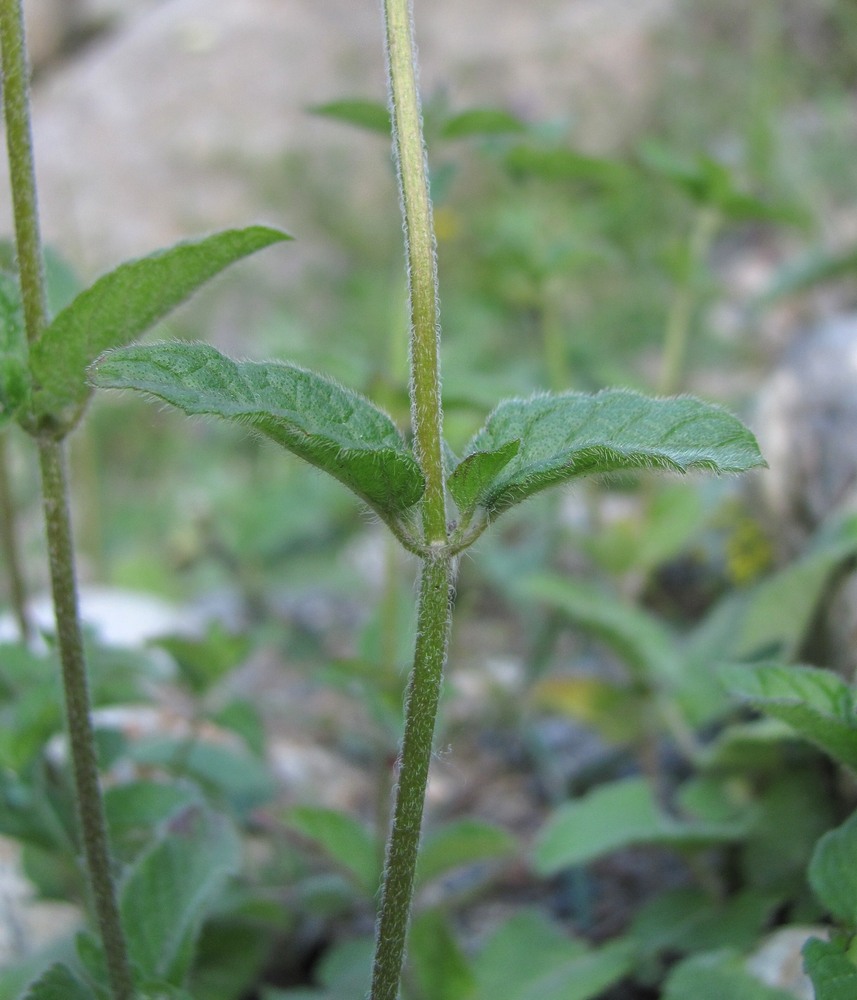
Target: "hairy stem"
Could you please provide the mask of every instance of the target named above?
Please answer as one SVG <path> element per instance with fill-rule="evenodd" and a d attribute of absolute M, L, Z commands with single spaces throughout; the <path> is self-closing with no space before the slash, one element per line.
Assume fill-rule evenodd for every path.
<path fill-rule="evenodd" d="M 53 439 L 40 439 L 38 443 L 42 482 L 43 505 L 67 722 L 77 804 L 92 897 L 104 949 L 113 1000 L 133 1000 L 134 990 L 128 952 L 121 925 L 109 855 L 107 831 L 100 788 L 79 616 L 63 444 Z M 48 322 L 42 246 L 39 229 L 29 102 L 29 80 L 21 0 L 0 0 L 0 51 L 3 74 L 3 98 L 20 284 L 28 343 L 36 342 Z"/>
<path fill-rule="evenodd" d="M 415 653 L 406 702 L 405 724 L 393 821 L 388 843 L 377 930 L 370 1000 L 397 1000 L 413 899 L 414 880 L 436 717 L 450 625 L 450 593 L 454 564 L 449 550 L 441 440 L 442 419 L 439 364 L 439 333 L 435 247 L 416 73 L 412 18 L 409 0 L 384 0 L 387 56 L 394 143 L 405 229 L 411 326 L 410 347 L 410 395 L 416 454 L 427 485 L 422 502 L 422 567 Z"/>
<path fill-rule="evenodd" d="M 44 264 L 38 217 L 29 103 L 29 72 L 25 41 L 21 0 L 0 0 L 0 52 L 2 56 L 4 110 L 8 159 L 17 249 L 17 257 L 27 337 L 32 343 L 46 326 L 48 315 L 44 276 Z"/>
<path fill-rule="evenodd" d="M 71 532 L 67 498 L 68 494 L 63 443 L 43 440 L 39 446 L 45 521 L 65 702 L 78 811 L 93 902 L 101 936 L 114 1000 L 132 1000 L 134 992 L 126 943 L 123 935 L 112 874 L 103 804 L 100 787 L 81 632 L 79 621 Z"/>
<path fill-rule="evenodd" d="M 384 7 L 394 142 L 405 227 L 411 325 L 410 373 L 412 418 L 417 456 L 426 480 L 426 492 L 422 503 L 424 536 L 427 544 L 446 542 L 447 536 L 441 441 L 441 412 L 437 283 L 435 247 L 419 99 L 416 81 L 412 20 L 408 0 L 385 0 Z"/>
<path fill-rule="evenodd" d="M 18 538 L 16 507 L 12 491 L 6 434 L 0 432 L 0 543 L 6 565 L 12 610 L 22 639 L 27 642 L 33 638 L 32 624 L 27 611 L 26 591 Z"/>
<path fill-rule="evenodd" d="M 406 724 L 400 759 L 400 771 L 392 829 L 387 849 L 383 888 L 377 929 L 371 1000 L 397 1000 L 411 907 L 424 804 L 450 621 L 450 590 L 452 583 L 452 564 L 446 556 L 424 561 L 420 589 L 417 643 L 406 703 Z"/>

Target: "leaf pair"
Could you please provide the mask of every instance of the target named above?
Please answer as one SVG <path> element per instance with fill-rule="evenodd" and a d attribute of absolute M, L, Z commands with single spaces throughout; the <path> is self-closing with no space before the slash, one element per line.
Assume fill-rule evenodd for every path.
<path fill-rule="evenodd" d="M 610 391 L 591 396 L 572 393 L 501 402 L 452 468 L 446 484 L 463 520 L 470 520 L 479 507 L 489 519 L 542 489 L 587 474 L 651 467 L 683 472 L 693 468 L 735 473 L 763 463 L 752 435 L 736 418 L 716 407 L 692 399 L 656 400 L 626 391 Z M 369 400 L 323 376 L 280 362 L 234 362 L 207 345 L 169 343 L 113 350 L 99 359 L 89 372 L 93 384 L 105 388 L 134 388 L 169 402 L 189 414 L 208 414 L 244 424 L 339 479 L 385 519 L 401 515 L 419 501 L 425 487 L 419 465 L 390 418 Z"/>

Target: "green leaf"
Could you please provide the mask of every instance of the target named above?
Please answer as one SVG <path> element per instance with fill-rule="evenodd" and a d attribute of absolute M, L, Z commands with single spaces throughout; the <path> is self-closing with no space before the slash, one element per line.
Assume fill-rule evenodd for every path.
<path fill-rule="evenodd" d="M 329 118 L 389 137 L 391 133 L 391 123 L 390 114 L 386 104 L 378 101 L 355 99 L 346 99 L 314 106 L 308 109 L 313 114 Z"/>
<path fill-rule="evenodd" d="M 417 885 L 421 886 L 457 868 L 474 863 L 506 857 L 514 853 L 517 846 L 515 838 L 505 830 L 483 821 L 466 819 L 449 823 L 428 835 L 421 849 L 416 872 Z"/>
<path fill-rule="evenodd" d="M 0 271 L 0 425 L 14 415 L 26 399 L 29 387 L 29 377 L 27 367 L 27 351 L 23 312 L 17 278 L 4 271 Z"/>
<path fill-rule="evenodd" d="M 850 927 L 857 927 L 857 813 L 854 813 L 845 823 L 821 837 L 814 850 L 808 871 L 808 878 L 815 895 L 833 916 Z"/>
<path fill-rule="evenodd" d="M 204 636 L 195 638 L 179 635 L 159 637 L 152 644 L 167 651 L 175 661 L 183 679 L 196 695 L 204 694 L 228 673 L 246 659 L 251 647 L 251 640 L 246 634 L 230 632 L 219 622 L 214 622 L 208 627 Z"/>
<path fill-rule="evenodd" d="M 794 1000 L 794 994 L 766 985 L 746 970 L 739 956 L 727 950 L 694 956 L 676 965 L 665 983 L 663 1000 L 742 1000 Z"/>
<path fill-rule="evenodd" d="M 119 349 L 103 355 L 90 370 L 93 384 L 103 388 L 130 388 L 143 391 L 175 405 L 188 414 L 210 414 L 248 426 L 337 478 L 382 515 L 397 514 L 418 502 L 425 487 L 420 469 L 391 419 L 367 399 L 327 378 L 285 363 L 234 362 L 205 344 L 165 344 Z"/>
<path fill-rule="evenodd" d="M 516 1000 L 527 986 L 546 970 L 579 957 L 587 952 L 585 944 L 563 933 L 558 926 L 536 911 L 524 911 L 516 914 L 493 933 L 474 961 L 473 966 L 477 984 L 474 1000 Z"/>
<path fill-rule="evenodd" d="M 274 793 L 274 782 L 266 765 L 256 757 L 240 749 L 209 742 L 167 737 L 154 737 L 138 741 L 129 748 L 129 756 L 137 763 L 165 768 L 175 773 L 188 775 L 197 781 L 207 792 L 224 797 L 241 814 L 268 800 Z"/>
<path fill-rule="evenodd" d="M 721 679 L 731 693 L 760 710 L 792 726 L 796 732 L 853 770 L 857 770 L 857 717 L 853 692 L 843 680 L 830 671 L 806 666 L 787 666 L 776 663 L 760 663 L 751 665 L 732 665 L 721 668 Z"/>
<path fill-rule="evenodd" d="M 552 875 L 569 867 L 586 863 L 607 853 L 636 844 L 655 844 L 683 848 L 701 847 L 740 839 L 746 834 L 746 823 L 742 820 L 723 822 L 679 820 L 662 812 L 647 782 L 640 778 L 629 778 L 600 787 L 578 800 L 567 803 L 552 814 L 537 836 L 533 853 L 533 861 L 536 871 L 543 876 Z"/>
<path fill-rule="evenodd" d="M 539 149 L 528 146 L 519 146 L 509 152 L 506 159 L 507 167 L 515 174 L 532 175 L 550 181 L 580 181 L 606 188 L 614 188 L 628 183 L 634 175 L 625 164 L 617 160 L 585 155 L 569 149 Z"/>
<path fill-rule="evenodd" d="M 442 138 L 455 139 L 478 136 L 518 133 L 526 131 L 526 126 L 519 118 L 508 112 L 496 109 L 480 109 L 476 108 L 467 110 L 451 117 L 444 124 L 440 133 Z"/>
<path fill-rule="evenodd" d="M 31 985 L 24 1000 L 95 1000 L 95 995 L 88 986 L 83 983 L 64 964 L 55 964 L 48 969 L 36 982 Z"/>
<path fill-rule="evenodd" d="M 473 974 L 444 916 L 438 910 L 428 910 L 419 914 L 414 921 L 410 933 L 408 949 L 408 960 L 421 989 L 420 995 L 427 1000 L 462 1000 L 470 995 L 474 986 Z"/>
<path fill-rule="evenodd" d="M 749 949 L 754 945 L 776 909 L 782 902 L 781 896 L 756 890 L 747 890 L 722 902 L 713 901 L 710 893 L 695 888 L 681 888 L 668 891 L 642 906 L 633 919 L 630 934 L 641 952 L 648 956 L 664 953 L 692 953 L 724 948 Z"/>
<path fill-rule="evenodd" d="M 835 941 L 829 942 L 811 938 L 804 947 L 803 951 L 805 971 L 812 981 L 816 1000 L 853 1000 L 857 993 L 857 968 L 845 954 L 843 942 Z"/>
<path fill-rule="evenodd" d="M 286 818 L 286 825 L 313 841 L 327 854 L 351 875 L 362 890 L 372 897 L 376 892 L 380 883 L 381 867 L 381 853 L 379 845 L 372 833 L 356 820 L 343 812 L 322 807 L 300 806 L 290 810 Z"/>
<path fill-rule="evenodd" d="M 33 405 L 36 419 L 47 419 L 67 430 L 76 422 L 92 391 L 85 378 L 86 368 L 105 350 L 131 343 L 168 314 L 202 285 L 234 262 L 270 245 L 291 238 L 280 231 L 260 226 L 224 231 L 198 241 L 182 243 L 173 247 L 121 265 L 75 297 L 52 321 L 30 350 L 30 365 L 35 384 Z"/>
<path fill-rule="evenodd" d="M 179 810 L 199 801 L 199 792 L 193 787 L 184 787 L 180 784 L 142 780 L 109 787 L 104 794 L 105 813 L 112 839 L 122 839 L 137 830 L 151 830 Z"/>
<path fill-rule="evenodd" d="M 597 585 L 552 574 L 543 573 L 525 577 L 515 588 L 515 592 L 527 600 L 534 600 L 551 607 L 583 629 L 595 635 L 613 649 L 627 664 L 636 676 L 649 684 L 675 681 L 680 675 L 681 667 L 676 639 L 668 629 L 655 617 L 625 602 Z"/>
<path fill-rule="evenodd" d="M 526 400 L 510 400 L 500 403 L 466 448 L 465 458 L 478 452 L 496 452 L 516 440 L 523 442 L 517 454 L 506 464 L 489 487 L 483 490 L 481 504 L 494 516 L 541 490 L 583 475 L 651 468 L 682 472 L 695 468 L 713 472 L 740 472 L 764 464 L 753 436 L 735 417 L 718 407 L 691 398 L 655 399 L 624 390 L 607 390 L 594 395 L 574 393 L 537 395 Z"/>
<path fill-rule="evenodd" d="M 598 949 L 590 949 L 583 943 L 564 934 L 554 925 L 539 914 L 524 912 L 513 917 L 492 936 L 473 963 L 476 985 L 472 1000 L 592 1000 L 613 984 L 627 975 L 633 966 L 635 951 L 632 941 L 619 940 Z"/>
<path fill-rule="evenodd" d="M 479 451 L 470 455 L 456 466 L 447 480 L 447 486 L 462 518 L 466 518 L 481 500 L 488 489 L 502 470 L 515 456 L 520 448 L 521 442 L 514 439 L 495 451 Z"/>
<path fill-rule="evenodd" d="M 205 915 L 230 875 L 237 871 L 241 858 L 241 845 L 233 827 L 224 816 L 196 807 L 192 807 L 172 818 L 160 840 L 139 859 L 123 882 L 120 898 L 120 910 L 128 941 L 130 956 L 142 978 L 162 979 L 181 987 L 191 961 L 193 946 Z"/>

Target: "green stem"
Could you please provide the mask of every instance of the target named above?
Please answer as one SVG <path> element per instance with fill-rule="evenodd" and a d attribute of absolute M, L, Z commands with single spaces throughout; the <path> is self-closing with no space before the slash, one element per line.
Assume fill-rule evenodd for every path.
<path fill-rule="evenodd" d="M 446 515 L 441 436 L 442 420 L 439 361 L 439 333 L 435 247 L 415 65 L 412 17 L 408 0 L 384 0 L 387 52 L 395 149 L 405 229 L 411 323 L 410 352 L 410 395 L 416 454 L 427 484 L 422 503 L 422 569 L 414 662 L 409 682 L 399 776 L 392 826 L 388 843 L 378 922 L 371 992 L 371 1000 L 394 1000 L 398 997 L 411 910 L 425 796 L 450 625 L 450 591 L 453 580 L 453 558 L 450 552 Z"/>
<path fill-rule="evenodd" d="M 29 76 L 21 0 L 0 0 L 0 51 L 2 55 L 4 112 L 6 125 L 6 137 L 21 290 L 28 341 L 32 343 L 46 326 L 48 314 L 44 275 L 44 264 L 38 217 L 29 103 Z"/>
<path fill-rule="evenodd" d="M 133 1000 L 134 989 L 127 947 L 122 930 L 110 862 L 106 823 L 101 795 L 79 616 L 63 443 L 45 438 L 38 441 L 42 483 L 43 506 L 71 757 L 75 783 L 76 800 L 92 898 L 104 948 L 108 976 L 114 1000 Z M 42 245 L 39 228 L 29 104 L 29 81 L 21 0 L 0 0 L 0 51 L 3 74 L 3 99 L 15 225 L 19 276 L 28 344 L 37 341 L 48 321 Z"/>
<path fill-rule="evenodd" d="M 411 369 L 411 404 L 416 453 L 426 480 L 426 492 L 422 502 L 424 539 L 427 544 L 444 544 L 447 536 L 441 440 L 441 411 L 436 257 L 419 100 L 416 81 L 412 20 L 408 0 L 384 0 L 388 65 L 396 156 L 405 227 L 411 323 L 410 357 Z"/>
<path fill-rule="evenodd" d="M 405 730 L 400 760 L 400 773 L 392 828 L 388 845 L 376 940 L 376 950 L 370 1000 L 397 1000 L 413 894 L 415 872 L 436 717 L 449 631 L 452 564 L 446 556 L 424 561 L 421 580 L 415 655 L 407 697 Z"/>
<path fill-rule="evenodd" d="M 0 541 L 6 563 L 12 609 L 23 641 L 28 642 L 33 638 L 33 631 L 26 604 L 26 592 L 18 539 L 16 508 L 12 493 L 7 444 L 7 436 L 0 432 Z"/>
<path fill-rule="evenodd" d="M 70 745 L 78 811 L 94 907 L 101 935 L 114 1000 L 132 1000 L 134 992 L 126 944 L 123 935 L 112 874 L 103 804 L 99 781 L 78 607 L 63 443 L 43 440 L 39 445 L 44 511 L 50 567 Z"/>
<path fill-rule="evenodd" d="M 665 396 L 680 390 L 683 379 L 699 273 L 703 266 L 720 221 L 719 211 L 711 206 L 704 206 L 699 210 L 689 242 L 687 269 L 673 297 L 667 321 L 662 368 L 659 390 Z"/>

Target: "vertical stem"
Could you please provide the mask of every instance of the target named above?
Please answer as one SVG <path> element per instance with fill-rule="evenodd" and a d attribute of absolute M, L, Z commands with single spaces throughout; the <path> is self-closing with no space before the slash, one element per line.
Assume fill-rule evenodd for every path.
<path fill-rule="evenodd" d="M 29 104 L 29 71 L 25 41 L 21 0 L 0 0 L 0 51 L 2 55 L 4 113 L 6 125 L 6 136 L 21 290 L 28 341 L 33 342 L 45 327 L 48 315 L 44 276 L 44 262 L 39 227 Z"/>
<path fill-rule="evenodd" d="M 39 445 L 44 511 L 59 650 L 61 661 L 67 720 L 78 810 L 93 901 L 103 945 L 114 1000 L 133 1000 L 134 989 L 111 870 L 107 833 L 99 781 L 83 647 L 79 619 L 63 444 L 53 441 L 41 441 Z"/>
<path fill-rule="evenodd" d="M 450 591 L 454 569 L 448 546 L 441 439 L 441 409 L 436 259 L 424 145 L 416 78 L 412 18 L 409 0 L 384 0 L 387 53 L 394 142 L 405 228 L 411 322 L 410 359 L 411 408 L 416 452 L 427 486 L 421 505 L 424 549 L 418 612 L 416 648 L 407 696 L 405 726 L 393 822 L 388 845 L 378 922 L 371 992 L 371 1000 L 397 1000 L 413 896 L 415 872 L 436 717 L 450 625 Z"/>
<path fill-rule="evenodd" d="M 113 1000 L 133 1000 L 134 988 L 127 947 L 122 930 L 110 862 L 106 824 L 100 789 L 78 607 L 63 444 L 49 438 L 38 442 L 42 482 L 43 505 L 70 746 L 78 811 L 92 896 L 103 945 Z M 39 228 L 29 104 L 29 81 L 21 0 L 0 0 L 0 55 L 2 59 L 4 108 L 20 283 L 28 343 L 34 343 L 45 328 L 48 318 L 42 247 Z"/>
<path fill-rule="evenodd" d="M 446 557 L 424 560 L 421 579 L 416 650 L 406 703 L 406 722 L 400 762 L 400 775 L 392 828 L 387 850 L 384 880 L 376 937 L 376 951 L 370 1000 L 397 1000 L 413 893 L 414 879 L 436 716 L 446 652 L 450 617 L 449 595 L 452 582 L 451 563 Z"/>
<path fill-rule="evenodd" d="M 719 211 L 711 206 L 704 206 L 699 210 L 689 242 L 687 268 L 673 297 L 668 317 L 664 342 L 664 351 L 659 391 L 666 396 L 680 390 L 683 379 L 696 291 L 695 287 L 699 274 L 709 250 L 720 220 Z"/>
<path fill-rule="evenodd" d="M 426 492 L 422 503 L 424 536 L 427 543 L 444 543 L 447 539 L 441 443 L 441 413 L 437 284 L 435 247 L 419 99 L 416 82 L 412 19 L 408 0 L 384 0 L 388 66 L 395 151 L 405 227 L 411 321 L 411 403 L 416 452 L 426 481 Z"/>
<path fill-rule="evenodd" d="M 33 636 L 32 624 L 27 611 L 26 592 L 18 539 L 16 509 L 10 481 L 8 451 L 6 434 L 0 431 L 0 543 L 5 561 L 10 593 L 10 601 L 22 640 L 29 643 Z"/>

